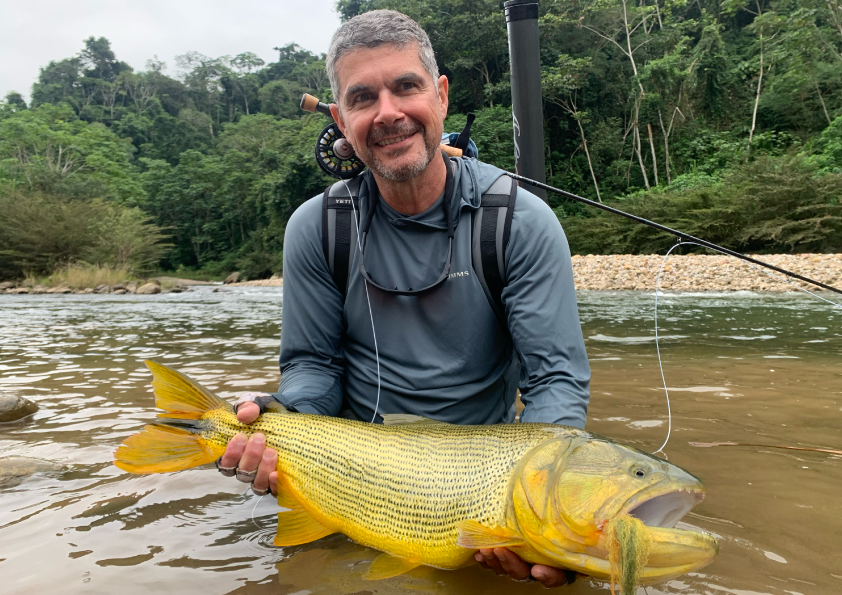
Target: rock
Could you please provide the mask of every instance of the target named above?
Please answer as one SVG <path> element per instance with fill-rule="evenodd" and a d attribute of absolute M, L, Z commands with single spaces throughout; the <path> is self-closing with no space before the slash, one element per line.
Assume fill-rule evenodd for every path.
<path fill-rule="evenodd" d="M 8 293 L 17 294 L 27 294 L 31 293 L 31 292 L 30 288 L 26 287 L 19 287 L 21 288 L 17 288 L 9 290 Z"/>
<path fill-rule="evenodd" d="M 226 289 L 218 288 L 219 287 L 212 289 L 212 292 L 216 293 L 217 292 L 227 292 L 227 290 Z"/>
<path fill-rule="evenodd" d="M 86 294 L 90 294 L 94 293 L 94 289 L 92 288 L 86 288 L 80 293 Z"/>
<path fill-rule="evenodd" d="M 71 288 L 64 286 L 66 287 L 60 287 L 55 289 L 54 293 L 59 294 L 68 294 L 72 293 L 73 290 Z"/>
<path fill-rule="evenodd" d="M 240 273 L 239 272 L 235 272 L 227 276 L 223 282 L 223 284 L 227 284 L 236 283 L 238 282 L 240 277 Z"/>
<path fill-rule="evenodd" d="M 34 413 L 38 410 L 38 405 L 32 401 L 16 395 L 0 394 L 0 422 L 10 422 L 18 420 Z"/>
<path fill-rule="evenodd" d="M 173 286 L 169 291 L 169 293 L 181 293 L 187 291 L 187 288 L 180 286 Z"/>
<path fill-rule="evenodd" d="M 118 295 L 127 294 L 128 292 L 125 288 L 121 288 L 111 292 L 111 295 Z"/>
<path fill-rule="evenodd" d="M 0 291 L 3 291 L 14 288 L 15 284 L 12 282 L 7 282 L 9 281 L 0 283 Z"/>
<path fill-rule="evenodd" d="M 136 293 L 138 285 L 136 282 L 131 282 L 126 285 L 126 289 L 132 294 Z"/>
<path fill-rule="evenodd" d="M 100 294 L 105 294 L 109 293 L 110 289 L 111 288 L 107 285 L 98 285 L 95 290 L 95 293 Z"/>
<path fill-rule="evenodd" d="M 0 457 L 0 486 L 5 487 L 12 487 L 18 484 L 26 478 L 35 474 L 44 473 L 55 473 L 65 469 L 62 465 L 45 460 L 27 457 L 15 456 Z"/>
<path fill-rule="evenodd" d="M 118 290 L 127 290 L 127 289 L 126 285 L 122 283 L 120 283 L 113 285 L 111 289 L 112 293 Z"/>
<path fill-rule="evenodd" d="M 137 289 L 136 293 L 140 295 L 148 295 L 161 293 L 161 287 L 157 284 L 151 282 L 145 284 L 141 286 Z"/>

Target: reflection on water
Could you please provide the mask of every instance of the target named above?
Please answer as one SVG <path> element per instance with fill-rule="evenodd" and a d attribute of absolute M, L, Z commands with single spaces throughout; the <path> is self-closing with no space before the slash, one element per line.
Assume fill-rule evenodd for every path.
<path fill-rule="evenodd" d="M 168 475 L 130 476 L 110 464 L 115 445 L 155 417 L 148 373 L 141 361 L 152 358 L 184 371 L 229 399 L 244 390 L 275 390 L 278 382 L 277 357 L 281 307 L 281 291 L 273 288 L 241 288 L 215 293 L 202 287 L 190 293 L 152 296 L 0 296 L 0 390 L 36 400 L 41 408 L 33 418 L 0 426 L 0 456 L 17 455 L 49 460 L 64 466 L 61 473 L 34 477 L 0 491 L 0 565 L 4 593 L 183 593 L 361 594 L 366 593 L 544 593 L 540 584 L 517 584 L 475 567 L 453 572 L 421 568 L 387 581 L 368 583 L 360 577 L 376 553 L 335 535 L 295 549 L 272 547 L 277 506 L 269 497 L 258 500 L 208 467 Z M 721 539 L 721 556 L 702 572 L 649 589 L 647 593 L 804 594 L 834 593 L 842 590 L 842 498 L 842 458 L 822 453 L 752 447 L 694 448 L 688 442 L 732 442 L 842 448 L 842 312 L 803 296 L 732 294 L 668 295 L 661 299 L 660 324 L 666 379 L 671 390 L 673 415 L 668 457 L 706 480 L 709 497 L 684 520 L 685 526 L 706 530 Z M 666 407 L 653 342 L 652 295 L 632 292 L 581 292 L 580 311 L 593 371 L 589 429 L 651 451 L 662 443 L 667 431 Z M 564 593 L 607 593 L 605 584 L 582 580 Z"/>

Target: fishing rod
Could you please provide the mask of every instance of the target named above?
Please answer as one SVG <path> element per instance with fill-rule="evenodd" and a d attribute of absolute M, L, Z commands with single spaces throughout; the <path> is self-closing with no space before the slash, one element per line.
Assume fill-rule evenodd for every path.
<path fill-rule="evenodd" d="M 554 187 L 544 183 L 510 172 L 504 172 L 509 176 L 516 180 L 562 196 L 568 199 L 582 203 L 623 217 L 675 236 L 680 243 L 691 243 L 770 269 L 788 276 L 811 284 L 827 290 L 842 294 L 842 290 L 799 274 L 762 261 L 672 228 L 644 218 Z"/>

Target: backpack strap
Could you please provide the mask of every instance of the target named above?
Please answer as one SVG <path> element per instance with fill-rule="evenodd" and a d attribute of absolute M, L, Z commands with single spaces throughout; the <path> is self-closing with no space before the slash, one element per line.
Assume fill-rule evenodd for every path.
<path fill-rule="evenodd" d="M 502 293 L 506 280 L 505 251 L 508 244 L 518 185 L 508 176 L 504 175 L 497 179 L 481 198 L 481 207 L 473 214 L 472 231 L 472 256 L 473 268 L 493 310 L 504 329 L 508 329 L 502 299 Z"/>
<path fill-rule="evenodd" d="M 359 218 L 359 193 L 362 180 L 361 175 L 351 180 L 337 182 L 327 188 L 323 194 L 322 217 L 322 239 L 324 256 L 332 277 L 344 298 L 346 294 L 352 260 L 353 248 L 357 242 L 357 228 L 354 224 L 354 207 Z"/>

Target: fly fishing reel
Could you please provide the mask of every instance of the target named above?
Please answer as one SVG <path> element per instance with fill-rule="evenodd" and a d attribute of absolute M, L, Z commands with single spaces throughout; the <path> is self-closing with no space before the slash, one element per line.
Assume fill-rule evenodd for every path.
<path fill-rule="evenodd" d="M 322 130 L 316 142 L 315 151 L 316 160 L 321 169 L 331 176 L 341 179 L 351 179 L 360 174 L 367 167 L 356 155 L 352 146 L 344 136 L 335 121 Z M 332 118 L 329 106 L 321 102 L 310 94 L 304 94 L 300 105 L 301 109 L 314 113 L 319 112 Z"/>
<path fill-rule="evenodd" d="M 367 167 L 356 155 L 352 146 L 340 131 L 338 125 L 334 122 L 323 129 L 318 138 L 315 149 L 315 155 L 317 162 L 323 171 L 334 177 L 341 179 L 351 179 L 360 174 Z"/>

